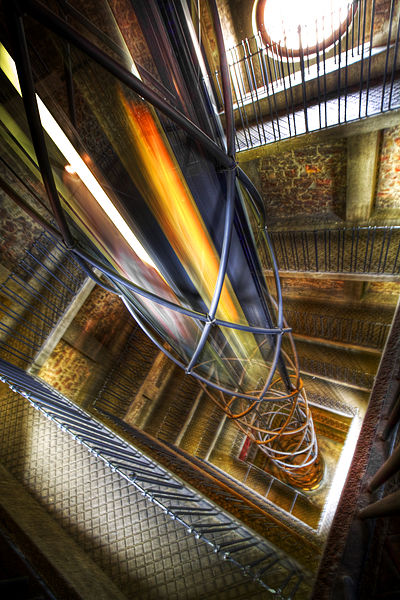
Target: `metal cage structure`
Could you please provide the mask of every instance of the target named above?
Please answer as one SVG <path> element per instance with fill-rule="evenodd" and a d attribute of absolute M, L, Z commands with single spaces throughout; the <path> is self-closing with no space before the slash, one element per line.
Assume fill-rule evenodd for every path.
<path fill-rule="evenodd" d="M 276 259 L 265 224 L 262 202 L 257 190 L 235 161 L 233 110 L 227 63 L 216 3 L 210 2 L 219 48 L 226 114 L 226 144 L 217 134 L 221 129 L 215 114 L 208 115 L 202 128 L 202 116 L 190 118 L 191 109 L 168 101 L 168 95 L 141 79 L 132 58 L 130 66 L 101 48 L 62 18 L 35 0 L 6 3 L 10 37 L 10 54 L 2 45 L 2 76 L 19 103 L 22 99 L 34 151 L 32 161 L 40 172 L 58 231 L 31 207 L 25 207 L 42 226 L 51 230 L 74 256 L 86 273 L 100 285 L 119 295 L 140 327 L 169 358 L 204 385 L 208 393 L 229 418 L 269 457 L 289 483 L 304 490 L 315 489 L 323 478 L 323 469 L 310 410 L 300 374 L 294 341 L 283 315 L 282 296 Z M 87 61 L 115 82 L 115 93 L 126 116 L 139 171 L 147 173 L 147 177 L 130 174 L 136 187 L 151 207 L 154 224 L 150 237 L 158 239 L 153 229 L 165 224 L 167 209 L 159 204 L 167 181 L 174 180 L 174 194 L 167 194 L 172 210 L 169 244 L 174 248 L 173 259 L 148 245 L 145 249 L 133 240 L 128 260 L 119 259 L 120 248 L 110 242 L 111 234 L 96 221 L 95 226 L 84 224 L 81 212 L 89 206 L 100 215 L 88 191 L 92 180 L 104 197 L 108 189 L 87 156 L 84 161 L 72 142 L 79 137 L 71 124 L 63 129 L 41 100 L 34 79 L 25 22 L 28 17 L 39 27 L 78 52 L 82 65 Z M 262 232 L 266 251 L 273 268 L 275 283 L 274 293 L 267 289 L 254 241 L 251 223 L 256 220 Z M 209 179 L 220 191 L 211 218 L 209 207 L 201 207 L 193 189 L 197 186 L 204 195 L 205 167 Z M 183 146 L 191 146 L 200 174 L 190 179 L 179 162 L 179 146 L 173 141 L 184 137 Z M 131 222 L 127 216 L 119 229 L 115 222 L 124 212 L 110 194 L 112 202 L 102 206 L 103 213 L 114 224 L 113 237 L 121 239 L 121 227 Z M 209 260 L 195 254 L 197 248 L 210 247 Z M 177 272 L 186 287 L 172 279 L 171 272 Z M 54 165 L 61 162 L 64 168 L 61 179 Z M 148 10 L 160 10 L 153 1 Z M 68 195 L 72 179 L 75 193 Z M 219 213 L 218 227 L 211 221 Z M 151 167 L 145 162 L 152 152 Z M 153 171 L 158 164 L 161 176 Z M 70 64 L 70 79 L 75 77 Z M 204 106 L 212 102 L 206 96 Z M 184 214 L 179 224 L 179 210 Z M 133 238 L 132 229 L 125 234 Z M 129 270 L 134 262 L 136 271 Z"/>

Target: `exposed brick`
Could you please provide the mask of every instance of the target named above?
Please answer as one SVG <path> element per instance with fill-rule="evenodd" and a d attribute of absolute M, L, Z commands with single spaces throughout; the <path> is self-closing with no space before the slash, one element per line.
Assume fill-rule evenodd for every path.
<path fill-rule="evenodd" d="M 392 128 L 384 130 L 382 145 L 382 150 L 379 163 L 376 200 L 375 208 L 378 210 L 386 209 L 400 209 L 400 170 L 399 166 L 400 154 L 400 125 Z"/>
<path fill-rule="evenodd" d="M 38 238 L 43 229 L 37 225 L 18 207 L 0 191 L 0 220 L 1 224 L 0 247 L 0 263 L 5 267 L 11 270 L 23 257 L 27 248 Z"/>
<path fill-rule="evenodd" d="M 378 282 L 371 282 L 369 285 L 369 291 L 372 293 L 376 293 L 395 296 L 398 297 L 399 293 L 399 282 L 382 282 L 376 281 Z"/>
<path fill-rule="evenodd" d="M 138 63 L 158 78 L 158 72 L 148 48 L 148 45 L 139 24 L 131 4 L 128 0 L 111 0 L 110 5 L 122 34 L 132 56 Z M 98 3 L 96 1 L 96 10 L 90 12 L 97 14 L 98 12 L 97 7 Z"/>
<path fill-rule="evenodd" d="M 387 25 L 388 17 L 390 13 L 391 0 L 377 0 L 375 4 L 374 24 L 373 33 L 374 37 L 381 32 L 383 28 Z"/>
<path fill-rule="evenodd" d="M 283 294 L 291 292 L 302 296 L 305 292 L 318 291 L 325 291 L 329 292 L 334 291 L 342 291 L 344 287 L 344 282 L 339 280 L 329 279 L 316 279 L 310 278 L 306 279 L 285 277 L 281 281 Z"/>
<path fill-rule="evenodd" d="M 85 357 L 79 352 L 61 340 L 39 373 L 39 376 L 56 389 L 71 399 L 76 399 L 91 373 L 91 361 Z"/>
<path fill-rule="evenodd" d="M 340 140 L 334 142 L 310 146 L 306 148 L 289 150 L 278 154 L 270 155 L 259 158 L 257 168 L 260 175 L 261 191 L 269 219 L 277 219 L 289 216 L 306 216 L 320 214 L 324 214 L 337 220 L 344 217 L 346 190 L 346 166 L 347 162 L 346 141 Z"/>
<path fill-rule="evenodd" d="M 90 295 L 87 301 L 75 317 L 75 323 L 82 328 L 82 332 L 93 336 L 103 345 L 107 347 L 113 343 L 116 335 L 128 317 L 126 309 L 119 297 L 97 286 Z"/>

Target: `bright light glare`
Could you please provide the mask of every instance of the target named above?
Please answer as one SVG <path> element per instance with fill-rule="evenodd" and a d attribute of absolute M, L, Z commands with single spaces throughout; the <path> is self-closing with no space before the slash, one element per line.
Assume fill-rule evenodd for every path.
<path fill-rule="evenodd" d="M 264 15 L 264 23 L 266 31 L 272 42 L 277 42 L 289 49 L 298 50 L 300 46 L 300 36 L 303 49 L 311 48 L 333 34 L 345 20 L 348 12 L 349 0 L 266 0 Z"/>
<path fill-rule="evenodd" d="M 329 530 L 344 486 L 355 450 L 356 444 L 359 437 L 362 421 L 360 417 L 356 414 L 353 418 L 338 462 L 332 479 L 328 496 L 325 502 L 323 513 L 320 520 L 319 527 L 319 532 L 326 535 Z"/>
<path fill-rule="evenodd" d="M 126 222 L 82 159 L 40 98 L 36 95 L 39 112 L 43 128 L 69 163 L 66 168 L 67 172 L 78 174 L 84 184 L 127 242 L 142 261 L 158 270 L 156 266 L 129 226 Z M 15 63 L 2 44 L 0 44 L 0 66 L 4 73 L 20 95 L 22 95 L 18 79 Z"/>

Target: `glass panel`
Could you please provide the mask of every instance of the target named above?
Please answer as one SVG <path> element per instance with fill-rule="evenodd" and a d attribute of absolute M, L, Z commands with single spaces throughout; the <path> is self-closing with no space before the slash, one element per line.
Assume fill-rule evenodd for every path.
<path fill-rule="evenodd" d="M 254 395 L 258 394 L 263 388 L 270 372 L 274 357 L 276 344 L 276 335 L 255 335 L 249 332 L 225 327 L 213 327 L 206 344 L 193 371 L 207 378 L 221 387 L 232 388 L 237 392 Z"/>
<path fill-rule="evenodd" d="M 87 248 L 94 248 L 119 273 L 137 285 L 171 302 L 207 314 L 213 298 L 220 265 L 226 209 L 226 174 L 218 171 L 214 163 L 183 129 L 159 114 L 139 96 L 71 45 L 69 56 L 73 76 L 77 131 L 67 114 L 70 107 L 65 99 L 67 87 L 58 85 L 62 78 L 64 45 L 56 36 L 46 32 L 43 37 L 47 42 L 36 48 L 36 61 L 47 65 L 53 71 L 45 77 L 38 75 L 39 109 L 57 189 L 69 217 L 80 231 L 79 237 Z M 238 197 L 228 265 L 216 315 L 219 319 L 237 324 L 270 327 L 275 325 L 276 319 L 262 278 L 253 238 L 248 220 L 243 218 L 244 208 Z M 197 371 L 222 385 L 252 393 L 263 388 L 268 368 L 273 358 L 274 338 L 223 327 L 214 329 L 203 350 Z M 126 294 L 142 314 L 145 321 L 188 362 L 195 351 L 204 324 L 125 290 Z M 46 64 L 49 46 L 55 57 Z M 40 98 L 41 93 L 51 107 L 52 113 Z"/>
<path fill-rule="evenodd" d="M 23 104 L 21 97 L 5 75 L 3 69 L 7 72 L 7 56 L 0 45 L 0 189 L 9 187 L 27 204 L 49 222 L 53 222 L 52 215 L 48 207 L 48 201 L 36 160 L 36 156 L 31 138 Z M 42 228 L 28 217 L 22 208 L 18 207 L 8 195 L 7 191 L 0 191 L 0 213 L 2 220 L 2 229 L 0 239 L 4 266 L 10 268 L 21 259 L 25 251 L 42 232 Z"/>
<path fill-rule="evenodd" d="M 197 345 L 200 339 L 204 324 L 199 321 L 144 298 L 131 292 L 125 288 L 124 295 L 127 301 L 126 305 L 133 315 L 137 314 L 140 322 L 149 327 L 149 331 L 156 339 L 163 346 L 178 360 L 184 363 L 185 366 L 189 363 L 193 350 Z"/>
<path fill-rule="evenodd" d="M 295 0 L 289 0 L 285 3 L 275 0 L 268 0 L 264 5 L 264 14 L 257 24 L 259 29 L 264 31 L 265 40 L 269 43 L 278 43 L 290 51 L 298 51 L 302 49 L 306 53 L 315 52 L 317 45 L 325 44 L 327 48 L 339 38 L 344 32 L 346 19 L 350 20 L 352 12 L 352 3 L 347 0 L 338 0 L 334 3 L 329 0 L 307 0 L 300 4 Z"/>
<path fill-rule="evenodd" d="M 242 220 L 247 224 L 248 228 L 249 246 L 254 248 L 254 259 L 257 265 L 256 270 L 259 281 L 259 285 L 261 300 L 264 305 L 264 313 L 271 326 L 276 326 L 278 322 L 278 293 L 275 279 L 273 273 L 273 260 L 264 229 L 266 225 L 263 220 L 263 215 L 259 214 L 256 206 L 242 184 L 239 184 L 239 193 L 241 201 L 242 213 Z M 270 271 L 270 276 L 267 283 L 265 276 L 265 270 Z M 265 321 L 261 321 L 260 326 L 266 327 Z M 254 325 L 257 323 L 250 323 Z"/>

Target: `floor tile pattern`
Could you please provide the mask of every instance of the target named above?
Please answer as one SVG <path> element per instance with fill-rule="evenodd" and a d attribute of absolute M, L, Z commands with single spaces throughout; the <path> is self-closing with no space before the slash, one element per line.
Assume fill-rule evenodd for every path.
<path fill-rule="evenodd" d="M 1 401 L 2 420 L 0 427 L 0 457 L 4 465 L 32 494 L 37 500 L 113 580 L 127 596 L 144 600 L 213 598 L 217 599 L 266 598 L 266 592 L 249 581 L 231 564 L 221 561 L 205 543 L 198 542 L 179 525 L 146 500 L 119 475 L 113 472 L 99 459 L 91 455 L 52 422 L 47 420 L 21 397 L 8 391 Z"/>

